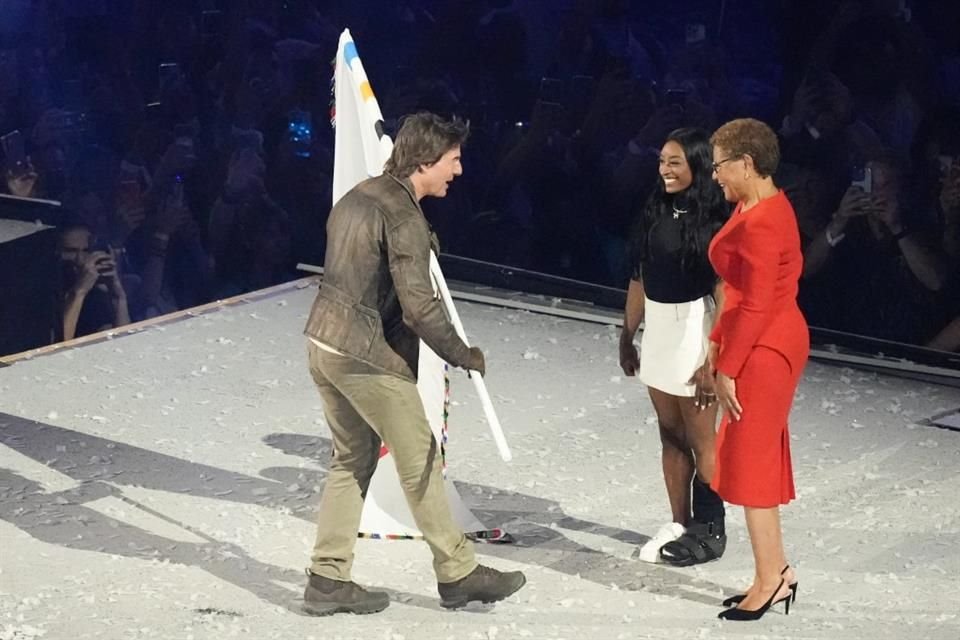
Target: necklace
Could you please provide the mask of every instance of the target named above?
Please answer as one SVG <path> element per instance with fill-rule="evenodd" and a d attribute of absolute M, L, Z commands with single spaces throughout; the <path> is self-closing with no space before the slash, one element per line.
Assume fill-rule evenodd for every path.
<path fill-rule="evenodd" d="M 688 213 L 688 209 L 680 209 L 675 206 L 677 205 L 672 205 L 673 213 L 673 219 L 679 219 L 681 214 L 685 214 Z"/>

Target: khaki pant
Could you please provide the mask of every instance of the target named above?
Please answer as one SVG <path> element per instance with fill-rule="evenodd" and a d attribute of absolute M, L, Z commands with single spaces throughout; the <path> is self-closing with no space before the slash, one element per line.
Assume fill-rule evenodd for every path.
<path fill-rule="evenodd" d="M 431 431 L 415 384 L 384 372 L 351 357 L 328 352 L 308 341 L 310 371 L 322 397 L 327 422 L 332 435 L 334 454 L 319 507 L 317 538 L 311 559 L 311 572 L 331 579 L 349 581 L 364 499 L 378 461 L 382 441 L 392 453 L 410 510 L 434 557 L 434 568 L 439 582 L 453 582 L 465 577 L 477 566 L 472 545 L 454 521 L 449 508 L 442 472 L 440 451 Z"/>

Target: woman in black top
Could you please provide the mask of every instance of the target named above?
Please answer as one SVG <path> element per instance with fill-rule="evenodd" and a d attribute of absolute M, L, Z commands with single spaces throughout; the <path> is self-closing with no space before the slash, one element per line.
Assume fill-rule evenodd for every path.
<path fill-rule="evenodd" d="M 709 487 L 713 469 L 716 407 L 712 376 L 705 365 L 708 337 L 715 316 L 717 279 L 707 257 L 708 243 L 729 215 L 729 209 L 717 184 L 712 179 L 712 151 L 707 134 L 700 129 L 682 128 L 671 133 L 660 151 L 658 186 L 648 200 L 634 234 L 634 271 L 629 287 L 620 346 L 620 365 L 627 376 L 637 375 L 646 384 L 658 418 L 662 449 L 662 467 L 673 519 L 639 551 L 641 560 L 687 566 L 721 557 L 725 547 L 723 502 Z M 642 320 L 645 324 L 639 355 L 633 340 Z"/>

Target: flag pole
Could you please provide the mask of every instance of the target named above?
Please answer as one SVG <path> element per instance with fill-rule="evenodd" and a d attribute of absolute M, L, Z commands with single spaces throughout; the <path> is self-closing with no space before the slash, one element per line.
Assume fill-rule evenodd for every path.
<path fill-rule="evenodd" d="M 482 375 L 474 370 L 470 377 L 473 382 L 495 442 L 501 457 L 505 461 L 512 461 L 512 455 L 488 392 Z M 451 321 L 462 340 L 469 345 L 462 323 L 454 305 L 452 297 L 446 283 L 435 254 L 431 250 L 430 257 L 430 272 L 436 283 L 437 288 Z"/>

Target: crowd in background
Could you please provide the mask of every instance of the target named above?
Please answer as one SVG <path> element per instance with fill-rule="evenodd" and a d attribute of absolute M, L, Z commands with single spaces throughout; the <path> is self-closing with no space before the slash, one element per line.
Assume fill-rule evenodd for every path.
<path fill-rule="evenodd" d="M 342 28 L 350 28 L 391 132 L 399 116 L 422 109 L 470 118 L 472 131 L 464 156 L 465 176 L 451 185 L 449 197 L 424 204 L 445 252 L 623 288 L 632 269 L 628 249 L 632 225 L 657 179 L 658 152 L 668 132 L 682 125 L 712 129 L 730 118 L 751 116 L 769 122 L 780 134 L 784 161 L 775 181 L 786 189 L 797 212 L 805 250 L 800 304 L 812 325 L 949 350 L 960 350 L 960 3 L 950 1 L 692 0 L 665 5 L 645 0 L 84 0 L 0 0 L 0 118 L 7 192 L 63 201 L 64 331 L 65 338 L 291 280 L 298 262 L 322 264 L 333 164 L 333 133 L 330 123 L 332 62 Z"/>

